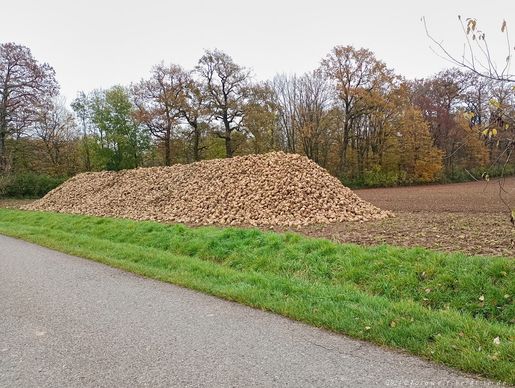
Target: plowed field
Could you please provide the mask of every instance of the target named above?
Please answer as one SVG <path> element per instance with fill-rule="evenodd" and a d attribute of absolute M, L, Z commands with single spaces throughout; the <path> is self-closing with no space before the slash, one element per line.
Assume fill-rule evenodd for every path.
<path fill-rule="evenodd" d="M 325 237 L 342 242 L 351 242 L 368 245 L 385 243 L 403 246 L 419 246 L 446 251 L 461 251 L 469 254 L 515 256 L 515 228 L 510 222 L 510 207 L 515 208 L 515 177 L 505 179 L 502 189 L 504 204 L 499 195 L 500 187 L 498 181 L 438 185 L 356 190 L 355 193 L 363 199 L 383 209 L 395 211 L 396 218 L 366 223 L 343 223 L 327 225 L 317 225 L 301 228 L 301 232 L 309 235 Z"/>

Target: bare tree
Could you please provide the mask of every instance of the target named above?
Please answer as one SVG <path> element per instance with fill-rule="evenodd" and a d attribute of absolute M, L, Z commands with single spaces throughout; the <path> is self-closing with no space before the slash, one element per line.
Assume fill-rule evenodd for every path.
<path fill-rule="evenodd" d="M 80 92 L 76 99 L 72 102 L 71 106 L 77 117 L 80 121 L 81 125 L 82 137 L 82 144 L 84 151 L 84 167 L 86 171 L 90 171 L 92 168 L 90 147 L 88 142 L 89 122 L 88 97 L 84 92 Z"/>
<path fill-rule="evenodd" d="M 184 85 L 188 78 L 187 74 L 180 66 L 174 65 L 165 66 L 163 63 L 153 68 L 150 79 L 140 81 L 138 84 L 132 86 L 131 90 L 134 102 L 137 108 L 136 116 L 138 121 L 144 125 L 154 137 L 159 140 L 163 141 L 165 150 L 165 165 L 172 165 L 172 152 L 171 147 L 173 134 L 174 130 L 178 124 L 178 120 L 183 116 L 184 98 Z"/>
<path fill-rule="evenodd" d="M 0 172 L 4 172 L 10 169 L 6 152 L 6 138 L 15 133 L 19 135 L 36 121 L 38 117 L 38 109 L 42 106 L 49 104 L 52 98 L 57 95 L 59 89 L 53 68 L 45 63 L 38 63 L 32 56 L 29 48 L 12 43 L 0 44 Z"/>
<path fill-rule="evenodd" d="M 49 159 L 55 171 L 58 171 L 62 161 L 62 150 L 72 141 L 75 136 L 75 123 L 73 115 L 66 107 L 64 99 L 60 98 L 56 98 L 51 105 L 46 105 L 40 109 L 38 118 L 33 127 L 35 137 L 40 139 L 43 143 Z"/>
<path fill-rule="evenodd" d="M 275 99 L 275 103 L 278 108 L 278 126 L 281 133 L 282 147 L 288 152 L 296 152 L 297 135 L 298 129 L 297 116 L 296 112 L 297 112 L 299 85 L 298 77 L 296 75 L 290 76 L 282 74 L 274 77 L 272 83 Z"/>
<path fill-rule="evenodd" d="M 332 102 L 332 98 L 330 88 L 321 71 L 315 71 L 306 74 L 299 79 L 299 91 L 297 99 L 298 103 L 296 108 L 299 133 L 304 153 L 311 159 L 320 164 L 322 139 L 330 133 L 329 127 L 331 123 L 329 114 Z"/>
<path fill-rule="evenodd" d="M 215 135 L 225 140 L 226 157 L 232 157 L 234 153 L 235 149 L 232 136 L 234 131 L 243 131 L 244 106 L 249 92 L 250 71 L 236 64 L 230 56 L 218 50 L 212 51 L 206 51 L 199 61 L 196 71 L 203 81 L 208 106 L 214 118 L 220 122 L 221 126 L 220 130 L 215 131 Z"/>
<path fill-rule="evenodd" d="M 506 51 L 503 65 L 497 65 L 494 55 L 490 49 L 486 33 L 478 28 L 478 22 L 476 18 L 466 18 L 465 22 L 459 14 L 458 19 L 465 41 L 463 51 L 459 54 L 452 53 L 443 43 L 435 38 L 430 32 L 425 17 L 422 18 L 426 34 L 434 46 L 430 48 L 439 56 L 455 65 L 466 69 L 482 77 L 494 80 L 503 81 L 512 83 L 515 82 L 515 75 L 511 71 L 511 64 L 515 47 L 511 46 L 507 23 L 505 19 L 502 21 L 500 30 L 504 37 L 506 45 Z"/>
<path fill-rule="evenodd" d="M 258 82 L 250 86 L 248 99 L 244 107 L 245 113 L 244 124 L 251 144 L 251 148 L 254 153 L 258 153 L 269 152 L 278 149 L 282 142 L 279 138 L 279 133 L 277 125 L 277 119 L 278 107 L 276 103 L 275 93 L 269 82 Z"/>
<path fill-rule="evenodd" d="M 436 54 L 456 65 L 466 69 L 478 76 L 495 82 L 502 85 L 500 89 L 514 90 L 515 75 L 511 70 L 511 65 L 515 48 L 511 45 L 507 22 L 503 20 L 500 27 L 500 31 L 505 41 L 505 56 L 502 64 L 498 65 L 494 55 L 491 50 L 487 38 L 487 34 L 478 27 L 478 20 L 474 18 L 467 18 L 463 20 L 461 16 L 457 17 L 463 33 L 465 44 L 461 54 L 454 54 L 430 33 L 426 19 L 422 18 L 423 23 L 427 36 L 435 47 L 431 47 Z M 502 147 L 502 151 L 495 161 L 496 162 L 503 158 L 503 165 L 499 182 L 499 198 L 511 212 L 511 221 L 515 226 L 515 211 L 505 197 L 506 191 L 504 187 L 504 172 L 507 165 L 515 148 L 515 140 L 512 135 L 506 136 L 506 130 L 511 130 L 515 125 L 515 115 L 512 107 L 508 106 L 501 100 L 492 97 L 489 104 L 494 111 L 495 119 L 490 121 L 488 125 L 479 127 L 482 134 L 490 141 L 495 138 L 497 147 Z M 504 129 L 504 136 L 496 137 Z M 488 173 L 486 172 L 482 175 L 488 179 Z"/>
<path fill-rule="evenodd" d="M 208 110 L 206 106 L 206 97 L 202 92 L 201 85 L 188 74 L 183 85 L 183 92 L 184 96 L 180 110 L 181 117 L 185 120 L 189 128 L 187 135 L 191 140 L 191 147 L 193 159 L 195 162 L 201 160 L 201 153 L 206 147 L 201 144 L 203 136 L 208 128 L 211 118 Z"/>

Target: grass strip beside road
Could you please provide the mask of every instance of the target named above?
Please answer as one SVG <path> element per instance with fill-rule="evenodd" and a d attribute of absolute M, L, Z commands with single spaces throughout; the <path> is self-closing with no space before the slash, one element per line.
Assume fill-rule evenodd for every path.
<path fill-rule="evenodd" d="M 88 258 L 148 277 L 184 286 L 279 314 L 320 327 L 393 348 L 402 349 L 434 361 L 500 381 L 515 384 L 515 309 L 513 301 L 515 260 L 507 258 L 470 257 L 464 255 L 439 253 L 420 248 L 410 249 L 385 246 L 368 248 L 308 238 L 289 233 L 281 234 L 250 229 L 205 227 L 191 228 L 187 226 L 62 214 L 0 209 L 0 233 L 20 238 L 64 252 Z"/>

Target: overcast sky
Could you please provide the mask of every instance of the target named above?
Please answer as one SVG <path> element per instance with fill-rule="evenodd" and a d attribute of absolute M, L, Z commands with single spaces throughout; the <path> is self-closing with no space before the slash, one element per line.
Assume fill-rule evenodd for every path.
<path fill-rule="evenodd" d="M 89 91 L 95 88 L 106 88 L 115 84 L 127 84 L 147 76 L 152 66 L 162 61 L 176 63 L 191 69 L 205 49 L 217 48 L 230 54 L 237 63 L 252 68 L 256 79 L 267 79 L 280 72 L 301 73 L 315 68 L 334 45 L 351 45 L 369 48 L 390 67 L 408 78 L 429 76 L 450 65 L 431 51 L 420 18 L 425 15 L 432 34 L 459 54 L 464 40 L 456 15 L 478 18 L 480 27 L 488 33 L 492 50 L 505 56 L 506 51 L 500 30 L 502 19 L 506 19 L 515 39 L 515 0 L 367 0 L 253 0 L 184 0 L 0 0 L 0 42 L 14 42 L 28 46 L 38 60 L 47 62 L 55 68 L 63 93 L 70 102 L 79 90 Z"/>

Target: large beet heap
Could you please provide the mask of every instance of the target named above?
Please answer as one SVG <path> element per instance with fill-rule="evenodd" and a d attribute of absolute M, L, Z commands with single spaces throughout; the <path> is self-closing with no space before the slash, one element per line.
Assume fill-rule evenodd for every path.
<path fill-rule="evenodd" d="M 52 191 L 43 198 L 25 207 L 29 210 L 38 210 L 128 218 L 138 220 L 149 220 L 201 224 L 273 225 L 290 226 L 348 221 L 362 221 L 382 219 L 393 215 L 362 200 L 325 170 L 304 156 L 279 152 L 273 153 L 197 162 L 192 164 L 167 167 L 142 168 L 117 172 L 100 172 L 79 174 Z"/>

